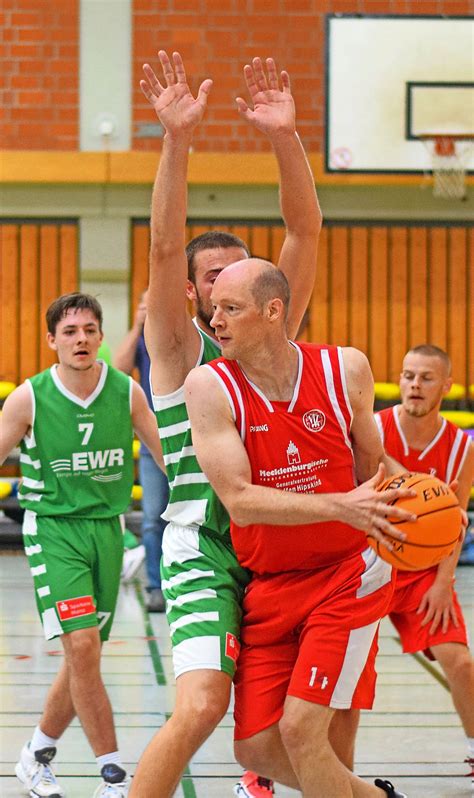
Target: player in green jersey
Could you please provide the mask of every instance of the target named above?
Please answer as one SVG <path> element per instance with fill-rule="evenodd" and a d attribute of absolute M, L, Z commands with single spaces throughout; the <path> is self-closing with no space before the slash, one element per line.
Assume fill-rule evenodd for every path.
<path fill-rule="evenodd" d="M 64 794 L 50 765 L 60 737 L 77 714 L 94 753 L 103 779 L 93 795 L 120 798 L 128 794 L 129 781 L 119 756 L 111 706 L 100 673 L 101 643 L 108 639 L 117 600 L 123 552 L 122 515 L 129 504 L 133 479 L 133 429 L 148 447 L 159 464 L 163 463 L 155 419 L 141 387 L 129 377 L 95 359 L 102 340 L 102 310 L 95 297 L 75 292 L 58 298 L 47 310 L 48 344 L 56 351 L 59 363 L 26 381 L 6 399 L 1 419 L 0 463 L 19 442 L 22 480 L 18 498 L 25 511 L 23 530 L 24 543 L 34 581 L 35 597 L 47 640 L 60 636 L 66 657 L 48 693 L 43 713 L 31 740 L 23 747 L 15 774 L 33 797 L 61 798 Z"/>
<path fill-rule="evenodd" d="M 136 798 L 171 798 L 189 759 L 212 732 L 227 710 L 239 644 L 240 604 L 249 574 L 239 566 L 230 542 L 228 514 L 218 500 L 195 459 L 182 387 L 190 369 L 221 354 L 209 323 L 213 312 L 209 295 L 219 271 L 250 254 L 245 243 L 233 235 L 218 232 L 204 233 L 185 247 L 186 202 L 188 154 L 195 129 L 203 116 L 213 81 L 203 80 L 196 99 L 191 95 L 180 54 L 158 53 L 164 77 L 159 80 L 147 64 L 141 87 L 166 131 L 152 202 L 150 276 L 145 334 L 150 357 L 154 401 L 170 486 L 170 501 L 164 517 L 169 521 L 163 538 L 162 583 L 173 646 L 173 659 L 177 682 L 176 705 L 172 717 L 151 741 L 138 766 L 130 794 Z M 243 69 L 251 105 L 238 97 L 237 105 L 241 118 L 266 136 L 275 154 L 280 174 L 280 206 L 287 231 L 278 264 L 290 281 L 293 297 L 289 322 L 289 335 L 295 335 L 313 289 L 321 218 L 313 178 L 295 127 L 295 110 L 287 72 L 278 73 L 273 59 L 255 59 Z M 239 788 L 241 796 L 270 796 L 273 786 L 253 773 Z M 196 319 L 192 320 L 187 311 L 186 297 L 195 303 Z"/>

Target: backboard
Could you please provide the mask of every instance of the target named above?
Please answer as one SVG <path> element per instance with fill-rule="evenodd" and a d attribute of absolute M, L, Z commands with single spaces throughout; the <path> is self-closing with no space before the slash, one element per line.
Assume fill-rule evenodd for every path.
<path fill-rule="evenodd" d="M 432 167 L 429 154 L 419 138 L 428 134 L 448 134 L 474 137 L 474 19 L 465 17 L 379 16 L 329 15 L 327 19 L 326 124 L 325 166 L 328 172 L 413 173 L 429 171 Z M 465 168 L 474 172 L 474 147 Z"/>

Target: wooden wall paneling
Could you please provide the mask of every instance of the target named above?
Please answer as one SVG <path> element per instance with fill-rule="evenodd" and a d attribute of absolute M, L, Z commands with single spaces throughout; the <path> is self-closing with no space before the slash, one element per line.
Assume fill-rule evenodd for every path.
<path fill-rule="evenodd" d="M 329 336 L 329 249 L 329 239 L 328 227 L 323 227 L 321 231 L 319 242 L 317 268 L 315 285 L 310 302 L 309 309 L 309 327 L 308 340 L 317 343 L 327 343 Z"/>
<path fill-rule="evenodd" d="M 270 231 L 268 226 L 264 225 L 259 225 L 250 227 L 250 236 L 251 242 L 250 249 L 252 257 L 258 257 L 266 259 L 271 259 L 270 240 Z"/>
<path fill-rule="evenodd" d="M 40 317 L 40 309 L 38 301 L 39 291 L 40 256 L 39 245 L 39 229 L 37 225 L 22 225 L 21 230 L 21 269 L 19 302 L 17 311 L 19 316 L 20 330 L 20 377 L 22 381 L 40 371 L 40 338 L 45 329 L 45 322 Z"/>
<path fill-rule="evenodd" d="M 129 323 L 132 324 L 136 308 L 139 302 L 139 298 L 148 285 L 149 261 L 150 231 L 148 225 L 134 224 L 132 230 L 132 254 L 131 277 L 130 294 Z"/>
<path fill-rule="evenodd" d="M 250 236 L 249 229 L 248 225 L 231 225 L 230 230 L 231 233 L 239 238 L 250 248 Z"/>
<path fill-rule="evenodd" d="M 408 347 L 426 343 L 428 338 L 427 321 L 427 227 L 411 227 L 409 231 L 409 259 L 408 263 L 409 275 L 409 288 L 408 307 L 409 321 L 408 325 L 409 333 Z"/>
<path fill-rule="evenodd" d="M 428 336 L 429 342 L 440 347 L 445 350 L 447 346 L 447 306 L 448 302 L 447 281 L 447 238 L 448 232 L 446 227 L 435 227 L 428 230 L 428 261 L 427 282 L 428 304 Z"/>
<path fill-rule="evenodd" d="M 388 276 L 388 287 L 390 300 L 389 305 L 388 333 L 390 342 L 388 371 L 387 380 L 398 383 L 403 358 L 408 348 L 408 231 L 406 227 L 393 227 L 389 231 Z"/>
<path fill-rule="evenodd" d="M 285 239 L 286 233 L 285 227 L 281 225 L 275 225 L 270 228 L 271 235 L 270 238 L 270 248 L 269 258 L 274 265 L 278 265 L 282 247 Z"/>
<path fill-rule="evenodd" d="M 39 294 L 40 300 L 38 329 L 39 341 L 39 370 L 45 369 L 57 360 L 55 353 L 47 344 L 45 315 L 48 307 L 60 294 L 60 277 L 59 238 L 57 225 L 50 225 L 46 224 L 39 227 Z"/>
<path fill-rule="evenodd" d="M 386 381 L 388 372 L 388 351 L 390 343 L 388 337 L 388 231 L 386 227 L 371 227 L 370 232 L 370 261 L 369 270 L 370 302 L 369 325 L 369 357 L 375 381 Z"/>
<path fill-rule="evenodd" d="M 454 227 L 448 231 L 447 271 L 448 275 L 447 342 L 446 348 L 452 362 L 452 373 L 454 381 L 465 385 L 469 385 L 469 352 L 470 344 L 468 337 L 464 332 L 468 330 L 468 311 L 469 299 L 472 305 L 473 296 L 469 297 L 467 229 Z"/>
<path fill-rule="evenodd" d="M 2 266 L 0 272 L 0 380 L 10 381 L 19 384 L 19 358 L 20 344 L 18 308 L 20 279 L 19 278 L 19 230 L 17 225 L 11 224 L 0 225 L 0 253 Z"/>
<path fill-rule="evenodd" d="M 349 229 L 350 283 L 349 308 L 349 339 L 350 345 L 368 353 L 368 231 L 367 227 L 357 225 Z"/>
<path fill-rule="evenodd" d="M 328 343 L 346 346 L 349 342 L 349 268 L 348 227 L 338 225 L 330 228 L 330 250 L 328 266 L 329 270 L 328 277 L 330 289 L 329 338 Z"/>
<path fill-rule="evenodd" d="M 60 294 L 70 293 L 78 290 L 78 227 L 74 224 L 62 224 L 59 228 L 59 256 L 60 260 L 59 279 L 59 290 Z"/>

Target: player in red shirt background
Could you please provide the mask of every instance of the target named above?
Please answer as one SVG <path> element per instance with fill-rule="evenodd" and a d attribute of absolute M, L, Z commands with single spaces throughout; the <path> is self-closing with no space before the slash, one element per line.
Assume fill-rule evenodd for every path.
<path fill-rule="evenodd" d="M 442 349 L 431 345 L 422 345 L 409 350 L 404 359 L 400 380 L 401 404 L 381 411 L 375 416 L 385 450 L 410 471 L 429 473 L 448 483 L 458 480 L 457 494 L 461 505 L 466 510 L 474 474 L 474 447 L 468 435 L 440 415 L 441 403 L 452 385 L 450 358 Z M 468 754 L 469 774 L 474 781 L 474 662 L 468 647 L 467 632 L 461 608 L 454 588 L 456 567 L 462 545 L 461 541 L 453 555 L 434 567 L 418 572 L 398 571 L 395 590 L 389 609 L 389 616 L 399 633 L 404 652 L 412 653 L 423 651 L 427 657 L 438 661 L 447 679 L 455 707 L 458 713 L 468 740 Z"/>

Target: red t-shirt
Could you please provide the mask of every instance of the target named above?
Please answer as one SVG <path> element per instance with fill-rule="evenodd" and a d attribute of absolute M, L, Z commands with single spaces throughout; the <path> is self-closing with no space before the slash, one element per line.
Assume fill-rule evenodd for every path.
<path fill-rule="evenodd" d="M 207 364 L 217 377 L 229 401 L 235 421 L 250 460 L 253 484 L 289 491 L 316 493 L 346 492 L 355 487 L 354 465 L 350 432 L 352 413 L 347 393 L 341 351 L 339 347 L 299 343 L 294 345 L 298 353 L 298 374 L 291 402 L 270 402 L 258 387 L 249 381 L 236 361 L 220 358 Z M 285 526 L 256 524 L 240 527 L 231 521 L 232 541 L 240 563 L 258 574 L 276 573 L 292 570 L 307 570 L 334 564 L 363 551 L 367 546 L 365 534 L 345 524 L 337 522 Z"/>
<path fill-rule="evenodd" d="M 467 456 L 470 444 L 470 436 L 444 418 L 438 432 L 430 443 L 422 451 L 410 448 L 408 444 L 400 424 L 397 405 L 383 410 L 376 414 L 375 418 L 386 452 L 394 458 L 410 471 L 428 473 L 439 478 L 448 484 L 458 477 Z M 420 572 L 398 571 L 397 578 L 397 587 L 405 586 L 408 582 L 418 578 Z M 434 571 L 439 566 L 434 566 Z"/>

